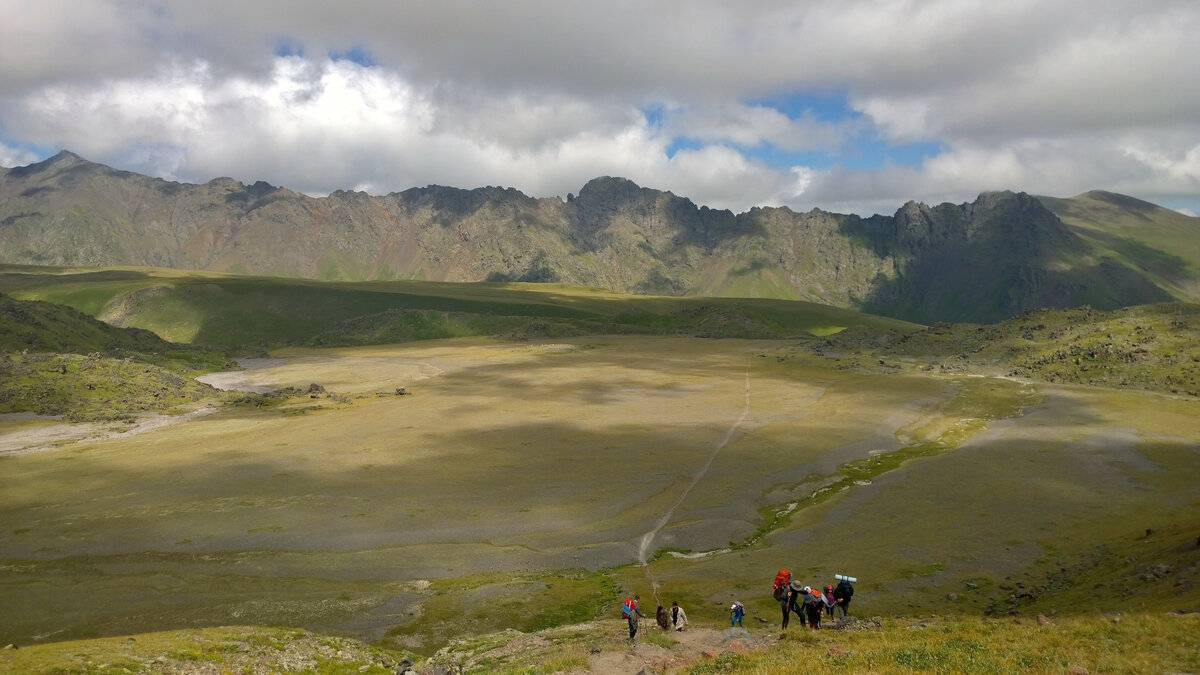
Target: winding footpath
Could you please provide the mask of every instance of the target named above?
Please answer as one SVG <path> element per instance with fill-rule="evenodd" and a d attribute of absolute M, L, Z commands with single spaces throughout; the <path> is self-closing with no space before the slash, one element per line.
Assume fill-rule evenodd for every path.
<path fill-rule="evenodd" d="M 638 561 L 651 587 L 656 603 L 661 604 L 658 595 L 659 585 L 649 568 L 647 560 L 655 539 L 664 526 L 669 522 L 676 510 L 699 482 L 706 475 L 718 454 L 728 445 L 734 434 L 749 416 L 751 405 L 751 385 L 749 373 L 749 363 L 745 372 L 744 397 L 744 407 L 740 415 L 727 431 L 724 437 L 713 449 L 699 471 L 693 474 L 691 482 L 687 485 L 657 522 L 653 528 L 642 536 L 639 548 Z"/>

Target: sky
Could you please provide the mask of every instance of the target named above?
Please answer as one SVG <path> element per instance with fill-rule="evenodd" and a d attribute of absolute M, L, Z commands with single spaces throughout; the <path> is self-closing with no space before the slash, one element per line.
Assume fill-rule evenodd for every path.
<path fill-rule="evenodd" d="M 980 192 L 1006 189 L 1066 198 L 1094 188 L 1123 193 L 1196 215 L 1200 207 L 1200 7 L 1195 0 L 765 0 L 743 2 L 700 0 L 490 0 L 0 0 L 0 166 L 27 165 L 65 149 L 110 166 L 189 183 L 227 176 L 249 183 L 261 180 L 319 197 L 342 188 L 381 194 L 429 185 L 513 187 L 533 197 L 567 196 L 596 176 L 619 176 L 711 206 L 743 211 L 758 205 L 888 215 L 905 202 L 971 202 Z"/>

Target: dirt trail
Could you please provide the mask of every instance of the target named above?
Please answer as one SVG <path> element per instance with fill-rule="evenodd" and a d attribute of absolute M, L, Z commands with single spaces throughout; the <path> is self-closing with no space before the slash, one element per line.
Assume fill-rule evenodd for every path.
<path fill-rule="evenodd" d="M 678 671 L 708 655 L 710 658 L 725 652 L 743 653 L 764 646 L 764 641 L 739 628 L 720 630 L 690 627 L 680 632 L 672 631 L 668 634 L 675 643 L 669 649 L 647 641 L 640 630 L 637 642 L 623 649 L 608 649 L 592 655 L 586 673 L 625 673 Z M 647 628 L 644 622 L 643 631 Z"/>
<path fill-rule="evenodd" d="M 0 456 L 14 456 L 47 450 L 80 441 L 101 441 L 128 437 L 184 422 L 217 412 L 216 407 L 204 407 L 181 414 L 149 414 L 140 416 L 133 422 L 79 423 L 65 423 L 34 427 L 0 434 Z"/>
<path fill-rule="evenodd" d="M 647 558 L 654 540 L 663 527 L 669 522 L 674 513 L 702 478 L 706 475 L 714 461 L 723 448 L 730 442 L 734 434 L 749 416 L 751 403 L 751 386 L 749 374 L 749 363 L 745 369 L 744 389 L 744 407 L 739 417 L 729 428 L 724 437 L 714 448 L 701 468 L 693 476 L 691 481 L 670 506 L 652 529 L 643 536 L 640 543 L 638 560 L 651 587 L 656 604 L 662 604 L 658 594 L 659 584 L 651 572 L 647 563 Z"/>

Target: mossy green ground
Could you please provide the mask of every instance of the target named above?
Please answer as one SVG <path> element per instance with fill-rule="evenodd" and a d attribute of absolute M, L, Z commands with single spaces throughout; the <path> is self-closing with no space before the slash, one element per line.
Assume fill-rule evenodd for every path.
<path fill-rule="evenodd" d="M 731 654 L 697 664 L 683 671 L 695 675 L 728 672 L 750 672 L 765 675 L 792 673 L 816 666 L 843 672 L 895 673 L 1010 673 L 1015 672 L 1062 673 L 1075 666 L 1089 672 L 1124 673 L 1196 672 L 1200 665 L 1200 615 L 1141 613 L 1118 618 L 1094 617 L 1057 618 L 1045 626 L 1028 617 L 994 620 L 960 617 L 933 617 L 884 620 L 884 630 L 793 632 L 772 649 L 742 654 Z"/>
<path fill-rule="evenodd" d="M 1061 616 L 1108 610 L 1108 594 L 1067 596 L 1054 589 L 1065 568 L 1081 576 L 1101 547 L 1132 540 L 1146 529 L 1197 528 L 1200 421 L 1195 400 L 901 370 L 840 369 L 823 357 L 797 356 L 786 342 L 599 336 L 542 343 L 469 339 L 362 348 L 286 351 L 292 363 L 251 374 L 281 386 L 323 383 L 345 399 L 299 399 L 276 409 L 233 410 L 139 436 L 2 458 L 0 591 L 11 609 L 0 616 L 0 634 L 20 643 L 229 623 L 287 624 L 345 633 L 428 654 L 452 637 L 612 616 L 621 597 L 634 592 L 681 602 L 696 622 L 719 622 L 730 599 L 741 599 L 756 617 L 777 621 L 768 586 L 779 566 L 818 584 L 841 572 L 859 577 L 858 611 L 882 615 L 1007 613 L 1044 601 Z M 1188 608 L 1197 603 L 1193 569 L 1184 550 L 1172 576 L 1147 585 L 1144 609 Z M 726 437 L 711 466 L 656 537 L 651 550 L 716 551 L 696 560 L 654 555 L 648 573 L 637 565 L 638 545 Z M 811 502 L 765 529 L 766 515 L 805 500 Z M 911 453 L 903 464 L 876 457 L 894 451 Z M 810 501 L 813 492 L 831 486 L 833 494 Z M 1008 599 L 1034 586 L 1038 597 Z"/>

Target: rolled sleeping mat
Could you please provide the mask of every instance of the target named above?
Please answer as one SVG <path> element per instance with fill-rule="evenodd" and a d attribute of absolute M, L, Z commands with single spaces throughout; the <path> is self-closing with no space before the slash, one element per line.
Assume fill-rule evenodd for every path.
<path fill-rule="evenodd" d="M 851 577 L 839 574 L 835 574 L 835 579 L 839 581 L 846 581 L 852 583 L 857 583 L 857 577 Z"/>

